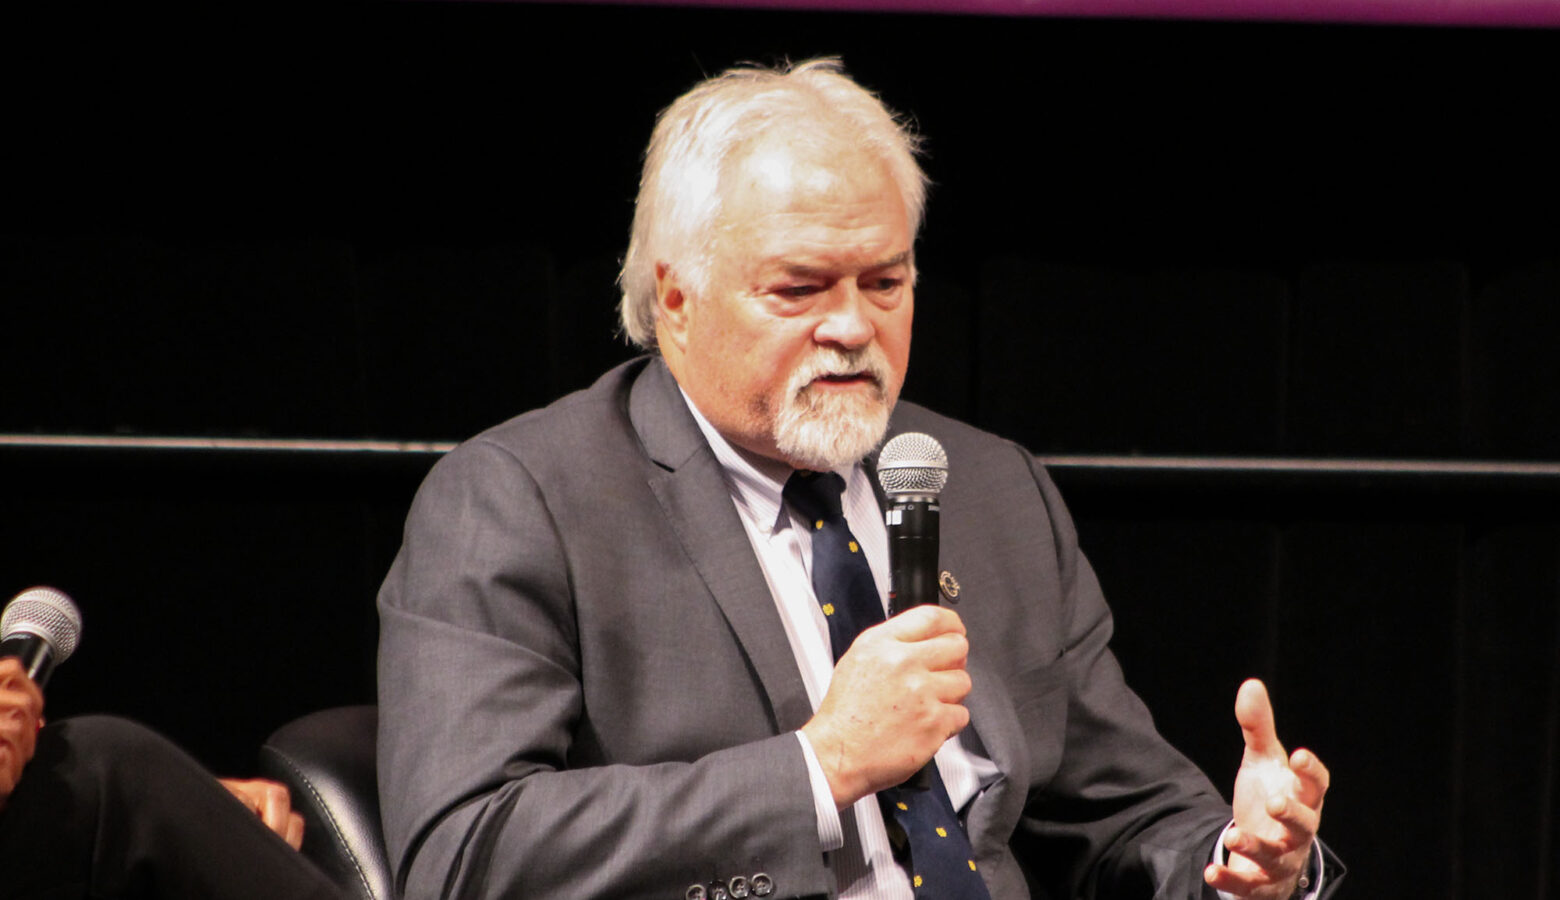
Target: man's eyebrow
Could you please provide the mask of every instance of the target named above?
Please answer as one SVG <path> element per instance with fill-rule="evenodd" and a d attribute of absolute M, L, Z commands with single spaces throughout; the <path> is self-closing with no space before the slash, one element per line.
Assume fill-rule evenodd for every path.
<path fill-rule="evenodd" d="M 797 263 L 785 263 L 782 267 L 786 274 L 795 277 L 823 277 L 835 274 L 835 270 L 830 267 L 820 267 Z M 873 271 L 881 269 L 890 268 L 908 263 L 911 257 L 911 252 L 906 250 L 886 259 L 870 264 L 862 269 L 865 271 Z"/>
<path fill-rule="evenodd" d="M 905 250 L 868 268 L 871 270 L 889 268 L 909 263 L 912 254 L 910 250 Z"/>

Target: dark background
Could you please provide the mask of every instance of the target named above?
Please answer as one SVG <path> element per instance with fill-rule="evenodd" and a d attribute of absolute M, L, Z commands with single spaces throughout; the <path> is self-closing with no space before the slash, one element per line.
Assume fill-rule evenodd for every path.
<path fill-rule="evenodd" d="M 1124 455 L 1112 468 L 1067 460 L 1054 468 L 1118 616 L 1117 652 L 1166 733 L 1228 789 L 1240 748 L 1230 709 L 1242 676 L 1269 679 L 1284 737 L 1316 748 L 1336 773 L 1324 833 L 1352 865 L 1352 897 L 1560 897 L 1560 468 L 1524 476 L 1457 473 L 1468 460 L 1556 462 L 1560 449 L 1560 249 L 1556 32 L 450 4 L 229 7 L 218 13 L 84 7 L 4 13 L 0 215 L 0 433 L 453 440 L 575 388 L 630 352 L 614 335 L 614 269 L 627 235 L 640 152 L 658 109 L 698 79 L 739 61 L 834 54 L 926 133 L 933 190 L 919 252 L 918 328 L 908 396 L 1058 456 Z M 374 699 L 375 591 L 395 552 L 406 505 L 433 456 L 0 446 L 0 591 L 54 583 L 84 607 L 85 645 L 49 687 L 51 716 L 103 710 L 147 721 L 223 772 L 247 772 L 266 733 L 310 709 Z M 1318 469 L 1150 465 L 1162 454 L 1322 461 Z M 1391 475 L 1356 465 L 1361 458 L 1441 461 L 1453 470 Z"/>

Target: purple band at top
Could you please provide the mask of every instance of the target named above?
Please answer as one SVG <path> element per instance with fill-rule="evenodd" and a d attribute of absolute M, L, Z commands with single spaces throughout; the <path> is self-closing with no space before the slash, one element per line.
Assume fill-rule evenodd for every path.
<path fill-rule="evenodd" d="M 582 0 L 588 2 L 739 8 L 975 14 L 999 16 L 1033 16 L 1345 23 L 1454 26 L 1560 27 L 1560 0 L 676 0 Z"/>

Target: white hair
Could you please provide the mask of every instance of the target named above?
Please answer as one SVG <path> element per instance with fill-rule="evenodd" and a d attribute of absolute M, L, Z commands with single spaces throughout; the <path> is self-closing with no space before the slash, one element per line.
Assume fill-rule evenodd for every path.
<path fill-rule="evenodd" d="M 647 350 L 656 348 L 656 263 L 666 262 L 691 289 L 701 292 L 708 283 L 721 204 L 721 175 L 742 149 L 779 127 L 790 137 L 829 147 L 848 146 L 863 148 L 883 161 L 901 194 L 913 237 L 918 232 L 924 207 L 926 177 L 915 159 L 920 140 L 874 95 L 846 76 L 838 58 L 822 58 L 774 69 L 750 67 L 732 69 L 698 84 L 661 112 L 647 148 L 629 245 L 618 281 L 623 291 L 619 309 L 622 329 L 628 339 Z"/>

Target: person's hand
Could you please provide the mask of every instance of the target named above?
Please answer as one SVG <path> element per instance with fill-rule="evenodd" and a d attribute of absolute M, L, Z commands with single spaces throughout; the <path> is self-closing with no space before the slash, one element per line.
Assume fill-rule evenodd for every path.
<path fill-rule="evenodd" d="M 24 767 L 33 756 L 43 708 L 42 692 L 27 675 L 19 660 L 13 656 L 0 659 L 0 809 L 4 806 L 19 781 Z"/>
<path fill-rule="evenodd" d="M 295 850 L 301 847 L 304 825 L 301 815 L 291 809 L 288 789 L 282 784 L 262 779 L 218 779 L 238 800 L 259 817 L 264 824 L 281 837 Z"/>
<path fill-rule="evenodd" d="M 841 810 L 862 797 L 901 783 L 931 759 L 939 747 L 968 724 L 969 712 L 960 704 L 972 686 L 965 668 L 968 645 L 961 620 L 953 611 L 929 605 L 915 607 L 861 633 L 844 656 L 836 664 L 829 688 L 815 716 L 801 730 L 812 747 Z"/>
<path fill-rule="evenodd" d="M 1248 900 L 1284 900 L 1292 894 L 1306 866 L 1319 826 L 1323 801 L 1330 779 L 1328 770 L 1314 754 L 1302 748 L 1287 756 L 1277 737 L 1270 700 L 1263 682 L 1252 678 L 1241 685 L 1236 702 L 1236 717 L 1244 734 L 1245 749 L 1234 792 L 1234 824 L 1226 833 L 1224 843 L 1230 854 L 1225 864 L 1213 863 L 1204 872 L 1205 881 L 1215 888 Z"/>

